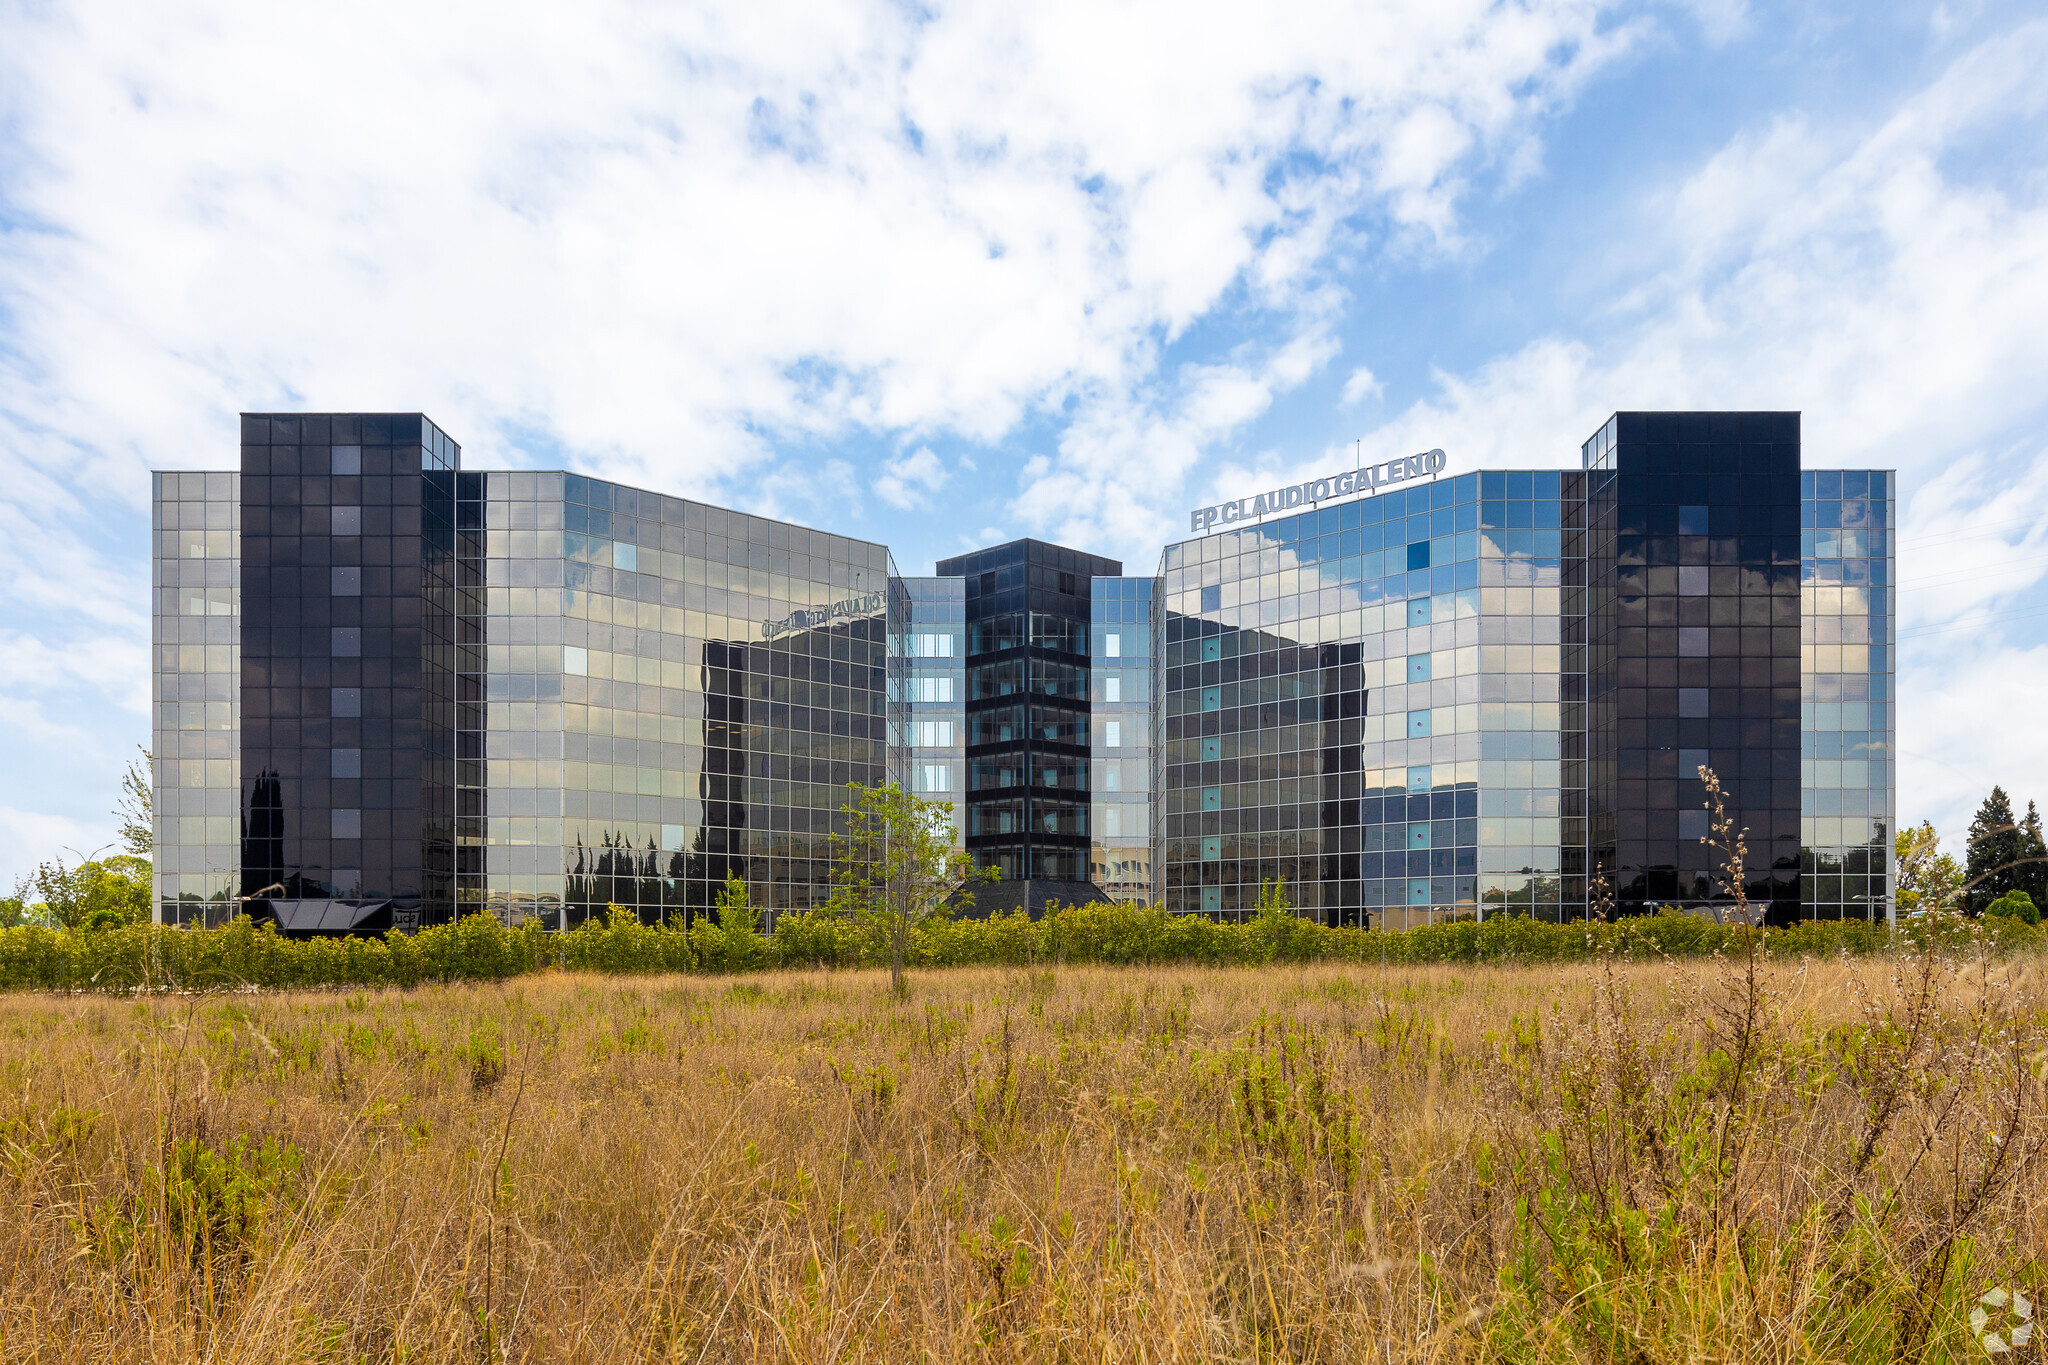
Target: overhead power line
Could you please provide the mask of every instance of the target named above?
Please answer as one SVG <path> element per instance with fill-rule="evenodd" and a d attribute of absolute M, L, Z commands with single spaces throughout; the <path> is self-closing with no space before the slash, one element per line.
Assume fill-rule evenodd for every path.
<path fill-rule="evenodd" d="M 2048 613 L 2048 607 L 2035 607 L 2011 612 L 1997 613 L 1949 624 L 1911 629 L 1899 632 L 1900 642 L 1908 640 L 1963 630 L 1973 630 L 2004 621 L 2037 617 Z"/>

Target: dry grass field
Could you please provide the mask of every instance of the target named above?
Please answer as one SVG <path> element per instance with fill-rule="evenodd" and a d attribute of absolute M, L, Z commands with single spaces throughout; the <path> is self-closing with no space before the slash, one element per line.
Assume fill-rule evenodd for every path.
<path fill-rule="evenodd" d="M 917 974 L 899 999 L 880 972 L 625 980 L 562 974 L 407 992 L 236 994 L 126 1000 L 0 996 L 0 1346 L 10 1361 L 1549 1361 L 1986 1360 L 1967 1315 L 1985 1289 L 2041 1287 L 2048 1230 L 2040 960 L 1883 957 L 1803 964 L 1598 962 L 1569 968 L 968 969 Z"/>

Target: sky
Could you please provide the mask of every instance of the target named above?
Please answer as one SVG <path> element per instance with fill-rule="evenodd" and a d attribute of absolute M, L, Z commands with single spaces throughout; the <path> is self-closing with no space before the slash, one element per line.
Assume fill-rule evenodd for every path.
<path fill-rule="evenodd" d="M 566 468 L 889 543 L 899 569 L 1028 534 L 1153 568 L 1192 508 L 1347 465 L 1440 446 L 1454 469 L 1574 466 L 1579 444 L 1615 409 L 1800 409 L 1807 466 L 1895 468 L 1900 486 L 1899 817 L 1934 820 L 1953 845 L 1991 784 L 2048 803 L 2048 17 L 2029 5 L 1435 0 L 1221 7 L 1189 2 L 520 4 L 0 3 L 0 891 L 42 859 L 91 853 L 113 839 L 121 767 L 149 738 L 149 470 L 235 467 L 238 411 L 424 411 L 460 442 L 467 468 Z"/>

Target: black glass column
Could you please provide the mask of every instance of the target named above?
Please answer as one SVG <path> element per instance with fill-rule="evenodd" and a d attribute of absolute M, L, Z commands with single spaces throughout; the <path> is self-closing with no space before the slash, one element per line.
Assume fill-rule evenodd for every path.
<path fill-rule="evenodd" d="M 465 656 L 457 650 L 459 446 L 419 414 L 245 414 L 242 419 L 243 637 L 241 758 L 244 781 L 243 895 L 280 906 L 327 901 L 386 907 L 398 928 L 445 921 L 456 912 L 462 808 L 457 799 L 458 676 Z"/>
<path fill-rule="evenodd" d="M 963 576 L 966 626 L 966 847 L 980 865 L 998 867 L 1005 885 L 976 894 L 981 908 L 1021 906 L 1036 913 L 1047 899 L 1066 901 L 1102 897 L 1089 881 L 1090 579 L 1121 576 L 1121 562 L 1026 538 L 937 563 L 939 577 Z"/>
<path fill-rule="evenodd" d="M 1616 911 L 1639 914 L 1666 904 L 1713 909 L 1727 902 L 1720 855 L 1700 841 L 1708 822 L 1698 768 L 1710 767 L 1720 779 L 1728 812 L 1748 843 L 1743 879 L 1750 900 L 1771 923 L 1797 919 L 1800 798 L 1799 414 L 1795 413 L 1622 413 L 1587 443 L 1577 519 L 1585 531 L 1577 564 L 1585 592 L 1586 703 L 1577 747 L 1586 772 L 1589 870 L 1610 876 Z M 1612 516 L 1611 555 L 1603 527 Z"/>

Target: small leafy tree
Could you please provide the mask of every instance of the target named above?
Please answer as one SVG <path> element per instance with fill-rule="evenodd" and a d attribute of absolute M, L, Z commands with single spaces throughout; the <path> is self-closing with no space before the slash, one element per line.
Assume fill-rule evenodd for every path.
<path fill-rule="evenodd" d="M 38 922 L 40 917 L 30 897 L 33 883 L 29 877 L 18 878 L 11 895 L 0 899 L 0 929 L 11 928 L 24 924 Z"/>
<path fill-rule="evenodd" d="M 759 914 L 753 909 L 747 883 L 732 871 L 728 871 L 727 878 L 716 894 L 715 901 L 720 925 L 724 927 L 755 926 Z"/>
<path fill-rule="evenodd" d="M 833 892 L 825 907 L 828 911 L 879 925 L 887 934 L 893 990 L 904 990 L 904 965 L 911 928 L 927 919 L 949 913 L 956 895 L 973 884 L 997 880 L 995 868 L 977 868 L 969 854 L 952 843 L 952 808 L 949 802 L 925 800 L 892 782 L 871 788 L 849 783 L 854 800 L 841 808 L 847 817 L 847 832 L 831 836 L 834 850 Z"/>
<path fill-rule="evenodd" d="M 30 880 L 51 921 L 63 928 L 106 927 L 146 921 L 150 916 L 151 902 L 150 865 L 147 860 L 129 855 L 117 855 L 101 861 L 85 860 L 73 869 L 60 860 L 40 864 Z"/>
<path fill-rule="evenodd" d="M 1899 831 L 1895 840 L 1897 871 L 1897 903 L 1901 910 L 1953 908 L 1965 880 L 1964 870 L 1954 857 L 1940 850 L 1940 837 L 1931 822 L 1924 822 L 1918 826 Z"/>
<path fill-rule="evenodd" d="M 114 813 L 119 822 L 118 833 L 121 843 L 129 855 L 144 858 L 152 857 L 154 835 L 153 812 L 154 756 L 149 750 L 138 745 L 141 760 L 129 760 L 121 782 L 122 794 Z"/>

